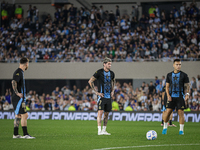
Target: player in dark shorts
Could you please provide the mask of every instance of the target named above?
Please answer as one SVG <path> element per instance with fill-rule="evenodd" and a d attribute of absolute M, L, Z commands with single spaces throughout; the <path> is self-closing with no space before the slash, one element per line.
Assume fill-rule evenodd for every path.
<path fill-rule="evenodd" d="M 184 130 L 184 117 L 185 101 L 187 101 L 189 97 L 189 92 L 190 88 L 189 83 L 189 79 L 187 74 L 181 71 L 181 63 L 180 59 L 175 59 L 173 65 L 174 69 L 175 70 L 167 74 L 166 83 L 167 105 L 166 103 L 166 105 L 167 111 L 166 109 L 166 114 L 164 117 L 164 124 L 162 134 L 167 134 L 167 123 L 169 119 L 170 115 L 175 107 L 178 111 L 180 128 L 179 133 L 179 135 L 184 135 L 183 128 Z M 184 88 L 186 85 L 186 94 L 184 94 Z"/>
<path fill-rule="evenodd" d="M 13 105 L 15 114 L 14 125 L 14 133 L 13 138 L 20 138 L 29 139 L 33 139 L 36 137 L 33 137 L 28 134 L 27 127 L 27 122 L 28 114 L 26 111 L 26 91 L 24 75 L 24 71 L 28 69 L 29 65 L 29 61 L 27 58 L 23 57 L 22 59 L 21 57 L 19 68 L 14 72 L 12 82 L 13 91 L 12 100 Z M 20 120 L 21 120 L 21 124 L 24 136 L 19 135 L 18 132 Z"/>
<path fill-rule="evenodd" d="M 110 70 L 112 62 L 111 59 L 106 57 L 103 62 L 103 68 L 96 71 L 92 77 L 90 78 L 89 83 L 92 89 L 95 91 L 98 98 L 97 100 L 98 106 L 98 114 L 97 118 L 98 130 L 98 135 L 112 135 L 106 131 L 106 128 L 108 119 L 108 115 L 112 108 L 112 101 L 111 99 L 114 94 L 115 75 L 113 71 Z M 94 86 L 94 81 L 97 80 L 98 84 L 98 90 L 97 92 Z M 101 129 L 101 120 L 103 112 L 104 112 L 103 127 L 102 131 Z"/>
<path fill-rule="evenodd" d="M 166 87 L 164 86 L 162 90 L 162 99 L 161 106 L 162 104 L 161 109 L 162 107 L 161 112 L 163 112 L 162 117 L 162 121 L 161 126 L 163 126 L 164 121 L 164 117 L 166 113 L 166 106 L 167 100 Z M 168 121 L 168 126 L 172 127 L 176 127 L 176 125 L 172 124 L 173 112 L 172 112 L 170 116 L 169 123 Z"/>

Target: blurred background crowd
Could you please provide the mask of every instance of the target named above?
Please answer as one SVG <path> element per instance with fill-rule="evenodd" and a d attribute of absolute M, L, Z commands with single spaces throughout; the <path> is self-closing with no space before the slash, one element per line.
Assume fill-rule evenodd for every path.
<path fill-rule="evenodd" d="M 27 110 L 51 110 L 72 111 L 76 111 L 80 110 L 83 111 L 87 111 L 91 110 L 95 111 L 98 109 L 97 104 L 97 96 L 93 90 L 87 84 L 85 88 L 81 89 L 74 84 L 72 89 L 67 85 L 63 87 L 55 87 L 55 90 L 52 91 L 52 93 L 44 93 L 41 95 L 37 95 L 38 91 L 34 91 L 30 90 L 26 96 L 26 100 Z M 127 82 L 122 83 L 116 82 L 114 95 L 112 98 L 113 102 L 112 103 L 112 110 L 115 111 L 160 111 L 162 103 L 163 103 L 162 98 L 163 86 L 164 88 L 166 80 L 164 76 L 159 80 L 157 76 L 156 76 L 154 81 L 147 83 L 143 82 L 141 86 L 133 90 L 133 85 L 130 83 L 125 83 Z M 189 99 L 186 103 L 187 111 L 200 111 L 200 74 L 196 78 L 192 77 L 190 84 L 190 94 Z M 5 95 L 0 97 L 0 110 L 13 110 L 12 101 L 12 94 L 11 89 L 7 89 Z"/>
<path fill-rule="evenodd" d="M 0 61 L 9 63 L 18 62 L 22 56 L 26 56 L 33 62 L 98 62 L 107 56 L 113 59 L 113 61 L 124 61 L 128 62 L 137 61 L 171 61 L 175 58 L 180 58 L 186 61 L 193 61 L 200 60 L 200 21 L 199 23 L 200 15 L 199 8 L 194 3 L 186 4 L 184 2 L 180 8 L 172 7 L 170 13 L 165 13 L 165 10 L 160 10 L 157 5 L 153 6 L 148 10 L 148 14 L 143 14 L 141 18 L 138 17 L 138 8 L 134 6 L 130 6 L 131 14 L 120 14 L 120 10 L 118 5 L 116 5 L 116 12 L 112 11 L 104 10 L 103 6 L 98 7 L 94 6 L 89 10 L 82 7 L 80 8 L 74 7 L 72 3 L 70 8 L 64 7 L 55 10 L 54 17 L 49 15 L 43 16 L 41 20 L 39 20 L 39 14 L 40 10 L 35 6 L 30 5 L 28 10 L 24 10 L 21 6 L 13 5 L 3 2 L 1 5 L 1 19 L 2 19 L 0 31 Z M 27 11 L 27 16 L 22 15 L 24 11 Z"/>

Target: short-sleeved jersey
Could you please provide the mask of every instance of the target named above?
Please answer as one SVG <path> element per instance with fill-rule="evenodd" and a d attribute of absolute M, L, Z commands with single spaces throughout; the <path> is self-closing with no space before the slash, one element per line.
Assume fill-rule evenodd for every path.
<path fill-rule="evenodd" d="M 25 84 L 24 73 L 22 69 L 19 68 L 14 72 L 13 77 L 13 81 L 14 79 L 17 83 L 17 89 L 19 93 L 23 93 L 23 99 L 25 102 L 26 98 L 26 91 Z M 19 99 L 19 98 L 15 93 L 14 91 L 13 93 L 13 98 Z"/>
<path fill-rule="evenodd" d="M 173 71 L 169 73 L 168 72 L 166 79 L 166 83 L 169 83 L 170 85 L 169 90 L 170 88 L 170 93 L 171 97 L 179 97 L 184 95 L 184 85 L 185 83 L 189 83 L 189 79 L 187 74 L 181 71 L 177 73 L 173 73 L 175 72 Z"/>
<path fill-rule="evenodd" d="M 110 70 L 111 71 L 106 72 L 103 68 L 98 70 L 94 73 L 95 74 L 93 76 L 97 79 L 98 91 L 99 92 L 104 94 L 104 98 L 111 98 L 112 83 L 111 85 L 113 78 L 114 80 L 115 76 L 114 72 Z"/>

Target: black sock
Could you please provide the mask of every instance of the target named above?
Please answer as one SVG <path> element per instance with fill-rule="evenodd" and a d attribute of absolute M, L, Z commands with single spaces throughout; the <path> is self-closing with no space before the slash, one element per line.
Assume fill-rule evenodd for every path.
<path fill-rule="evenodd" d="M 27 128 L 27 126 L 23 126 L 22 128 L 23 130 L 24 136 L 27 135 L 28 135 Z"/>
<path fill-rule="evenodd" d="M 172 120 L 169 120 L 169 124 L 172 125 Z"/>
<path fill-rule="evenodd" d="M 18 127 L 14 127 L 14 135 L 18 135 Z"/>
<path fill-rule="evenodd" d="M 162 124 L 164 124 L 164 120 L 162 120 Z"/>

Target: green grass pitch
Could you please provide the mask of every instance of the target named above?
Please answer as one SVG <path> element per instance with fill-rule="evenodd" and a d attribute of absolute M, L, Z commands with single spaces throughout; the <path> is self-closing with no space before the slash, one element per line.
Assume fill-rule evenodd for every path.
<path fill-rule="evenodd" d="M 161 135 L 162 127 L 160 126 L 160 122 L 147 122 L 139 121 L 141 122 L 118 121 L 108 121 L 107 131 L 112 134 L 109 136 L 104 135 L 98 136 L 97 133 L 97 125 L 96 121 L 78 121 L 56 120 L 28 120 L 28 130 L 29 134 L 37 138 L 32 140 L 24 139 L 12 139 L 13 131 L 13 120 L 0 120 L 0 150 L 66 150 L 91 150 L 98 149 L 105 150 L 109 149 L 126 150 L 130 150 L 134 149 L 139 150 L 174 150 L 200 150 L 200 123 L 193 123 L 191 122 L 185 123 L 184 131 L 185 135 L 178 135 L 179 130 L 179 126 L 178 122 L 172 122 L 178 126 L 176 127 L 168 127 L 168 131 L 167 135 Z M 157 139 L 153 141 L 148 141 L 146 138 L 146 132 L 149 130 L 155 130 L 158 135 Z M 19 132 L 22 136 L 22 130 L 20 125 Z M 148 147 L 145 145 L 149 145 Z"/>

